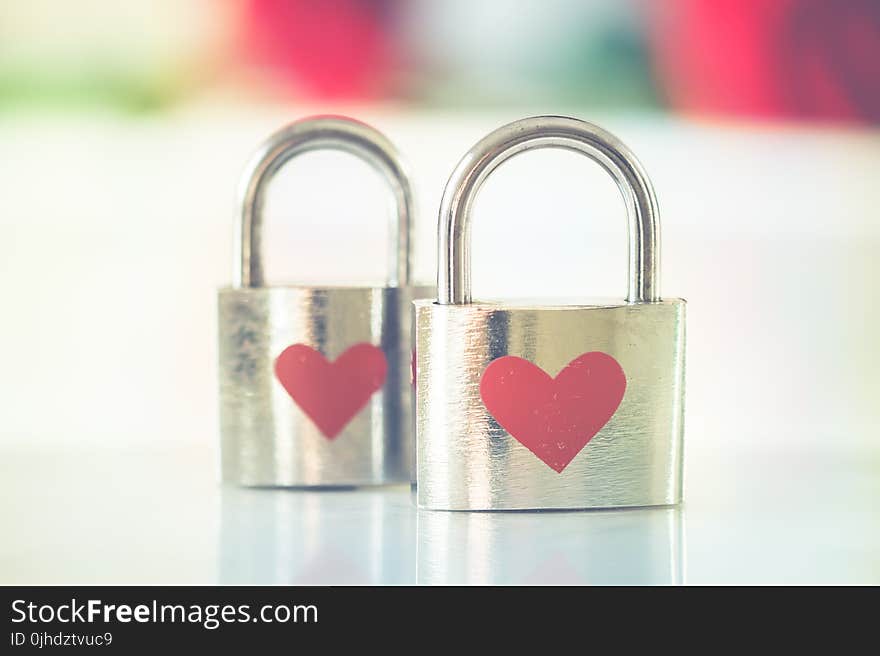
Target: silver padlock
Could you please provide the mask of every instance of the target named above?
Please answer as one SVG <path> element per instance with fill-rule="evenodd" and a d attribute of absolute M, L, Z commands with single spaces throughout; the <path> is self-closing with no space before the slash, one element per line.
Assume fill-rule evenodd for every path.
<path fill-rule="evenodd" d="M 569 117 L 545 116 L 522 119 L 499 129 L 478 142 L 462 159 L 447 184 L 440 209 L 438 300 L 415 302 L 417 462 L 418 505 L 431 509 L 464 510 L 565 509 L 667 505 L 681 502 L 684 392 L 685 302 L 680 299 L 661 299 L 659 291 L 659 219 L 654 191 L 640 163 L 617 138 L 594 125 Z M 626 301 L 588 302 L 579 305 L 477 302 L 471 299 L 470 211 L 481 185 L 496 167 L 518 153 L 547 146 L 579 152 L 598 162 L 616 181 L 627 206 L 629 241 L 629 287 Z"/>
<path fill-rule="evenodd" d="M 413 212 L 412 188 L 396 150 L 384 136 L 365 124 L 340 117 L 319 117 L 293 123 L 271 136 L 256 153 L 244 171 L 233 286 L 218 291 L 221 450 L 223 480 L 248 486 L 346 486 L 411 482 L 414 461 L 411 410 L 411 301 L 433 295 L 433 288 L 410 286 L 410 231 Z M 298 155 L 318 149 L 333 149 L 353 154 L 374 167 L 391 187 L 397 204 L 388 285 L 380 287 L 265 286 L 261 254 L 262 211 L 267 184 L 283 165 Z"/>

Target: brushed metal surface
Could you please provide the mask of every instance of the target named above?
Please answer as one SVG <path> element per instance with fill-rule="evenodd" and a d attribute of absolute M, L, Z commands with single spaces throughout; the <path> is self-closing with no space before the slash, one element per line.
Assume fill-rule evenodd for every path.
<path fill-rule="evenodd" d="M 414 298 L 432 295 L 433 287 L 379 288 L 325 288 L 272 287 L 255 289 L 221 289 L 218 300 L 220 381 L 221 454 L 223 480 L 250 486 L 344 486 L 410 482 L 412 475 L 411 392 L 410 307 Z M 293 342 L 307 344 L 332 360 L 355 343 L 367 342 L 381 347 L 389 364 L 385 385 L 371 397 L 370 401 L 333 440 L 328 440 L 299 408 L 274 376 L 274 359 Z"/>
<path fill-rule="evenodd" d="M 676 504 L 681 500 L 684 379 L 685 303 L 678 298 L 655 303 L 568 306 L 522 306 L 489 304 L 445 305 L 423 300 L 415 302 L 417 391 L 416 395 L 418 503 L 424 508 L 456 510 L 593 508 Z M 561 473 L 555 472 L 502 428 L 489 413 L 480 398 L 479 381 L 488 363 L 507 354 L 528 359 L 554 377 L 570 360 L 587 351 L 602 351 L 616 358 L 627 376 L 627 387 L 622 402 L 612 418 Z"/>
<path fill-rule="evenodd" d="M 418 301 L 414 309 L 417 378 L 416 413 L 418 503 L 424 508 L 454 510 L 574 509 L 676 504 L 681 501 L 684 385 L 685 303 L 679 299 L 659 300 L 659 215 L 654 191 L 642 166 L 626 146 L 606 130 L 577 119 L 560 116 L 539 116 L 519 120 L 495 130 L 470 149 L 459 162 L 444 191 L 438 224 L 438 301 Z M 472 303 L 471 287 L 470 223 L 472 205 L 484 181 L 502 162 L 529 149 L 564 148 L 591 157 L 614 178 L 626 203 L 629 244 L 628 285 L 626 302 L 557 304 Z M 489 413 L 480 397 L 480 381 L 487 366 L 498 357 L 515 356 L 529 360 L 554 378 L 571 360 L 594 350 L 614 356 L 626 375 L 626 391 L 615 414 L 559 474 L 507 433 Z"/>
<path fill-rule="evenodd" d="M 245 169 L 240 191 L 240 212 L 236 232 L 233 286 L 218 292 L 221 457 L 223 480 L 249 486 L 341 486 L 409 482 L 413 479 L 413 464 L 410 305 L 414 299 L 432 295 L 432 288 L 410 286 L 411 257 L 410 240 L 413 204 L 411 185 L 398 152 L 385 136 L 361 122 L 338 116 L 319 116 L 292 123 L 270 136 L 257 150 Z M 391 233 L 393 241 L 387 287 L 281 287 L 265 286 L 261 244 L 264 194 L 272 177 L 293 158 L 312 150 L 335 149 L 356 155 L 379 172 L 391 188 L 396 204 Z M 281 386 L 274 373 L 274 361 L 287 346 L 305 343 L 333 361 L 351 346 L 366 342 L 383 348 L 388 367 L 384 385 L 333 440 L 326 439 Z"/>

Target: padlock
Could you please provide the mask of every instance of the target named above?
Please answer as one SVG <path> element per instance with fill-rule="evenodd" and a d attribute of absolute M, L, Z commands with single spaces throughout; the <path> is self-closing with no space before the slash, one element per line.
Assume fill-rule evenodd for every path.
<path fill-rule="evenodd" d="M 349 486 L 411 482 L 413 461 L 410 307 L 414 299 L 433 296 L 433 288 L 410 286 L 410 231 L 413 212 L 412 188 L 396 149 L 383 135 L 363 123 L 339 117 L 318 117 L 293 123 L 271 136 L 257 151 L 245 170 L 241 191 L 233 286 L 218 291 L 221 464 L 223 480 L 247 486 Z M 390 186 L 396 202 L 389 280 L 385 287 L 356 287 L 265 286 L 261 252 L 262 209 L 268 183 L 284 164 L 301 154 L 318 149 L 332 149 L 355 155 L 376 169 Z"/>
<path fill-rule="evenodd" d="M 430 509 L 465 510 L 567 509 L 670 505 L 681 502 L 685 342 L 685 301 L 659 297 L 659 225 L 657 204 L 652 186 L 640 163 L 616 137 L 593 125 L 570 117 L 542 116 L 520 120 L 500 128 L 476 144 L 461 160 L 445 188 L 439 217 L 438 299 L 415 302 L 417 475 L 419 506 Z M 518 153 L 547 146 L 582 153 L 597 162 L 615 179 L 627 206 L 629 241 L 628 294 L 626 300 L 542 305 L 525 302 L 473 302 L 471 297 L 470 212 L 480 186 L 496 167 Z"/>

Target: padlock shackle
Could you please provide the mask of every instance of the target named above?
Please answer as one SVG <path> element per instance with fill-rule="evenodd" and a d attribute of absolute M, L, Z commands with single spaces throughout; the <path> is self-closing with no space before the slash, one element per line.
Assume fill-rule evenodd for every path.
<path fill-rule="evenodd" d="M 411 222 L 414 214 L 414 200 L 409 178 L 398 151 L 385 136 L 370 126 L 350 118 L 335 116 L 317 116 L 292 123 L 273 134 L 257 149 L 245 168 L 239 192 L 240 217 L 235 236 L 235 263 L 233 275 L 233 287 L 263 287 L 265 283 L 262 256 L 263 205 L 269 182 L 284 165 L 301 154 L 317 150 L 333 150 L 342 151 L 358 157 L 379 172 L 392 190 L 396 207 L 395 221 L 391 231 L 393 243 L 390 253 L 388 285 L 393 286 L 407 286 L 410 281 L 411 266 L 410 245 Z"/>
<path fill-rule="evenodd" d="M 612 134 L 594 125 L 574 118 L 559 116 L 537 116 L 516 121 L 501 127 L 485 137 L 466 153 L 453 172 L 446 186 L 441 204 L 438 226 L 438 304 L 471 304 L 471 212 L 473 203 L 484 181 L 499 165 L 519 153 L 538 148 L 560 148 L 584 154 L 602 166 L 614 179 L 626 202 L 629 249 L 627 302 L 654 302 L 659 300 L 659 227 L 658 206 L 650 180 L 639 162 L 629 149 Z"/>

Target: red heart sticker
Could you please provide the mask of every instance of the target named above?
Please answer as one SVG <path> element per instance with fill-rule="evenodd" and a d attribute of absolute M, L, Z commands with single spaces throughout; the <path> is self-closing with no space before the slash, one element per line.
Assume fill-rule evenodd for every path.
<path fill-rule="evenodd" d="M 611 356 L 602 352 L 587 352 L 575 358 L 554 378 L 528 360 L 513 356 L 503 356 L 491 362 L 483 373 L 479 392 L 488 411 L 505 430 L 554 470 L 561 473 L 574 458 L 612 417 L 622 401 L 626 387 L 626 376 L 618 362 Z"/>
<path fill-rule="evenodd" d="M 295 344 L 286 348 L 275 361 L 275 376 L 294 401 L 328 439 L 333 439 L 366 404 L 370 398 L 384 383 L 387 371 L 387 361 L 382 349 L 368 343 L 359 343 L 349 348 L 333 362 L 328 361 L 321 353 L 304 344 Z"/>

